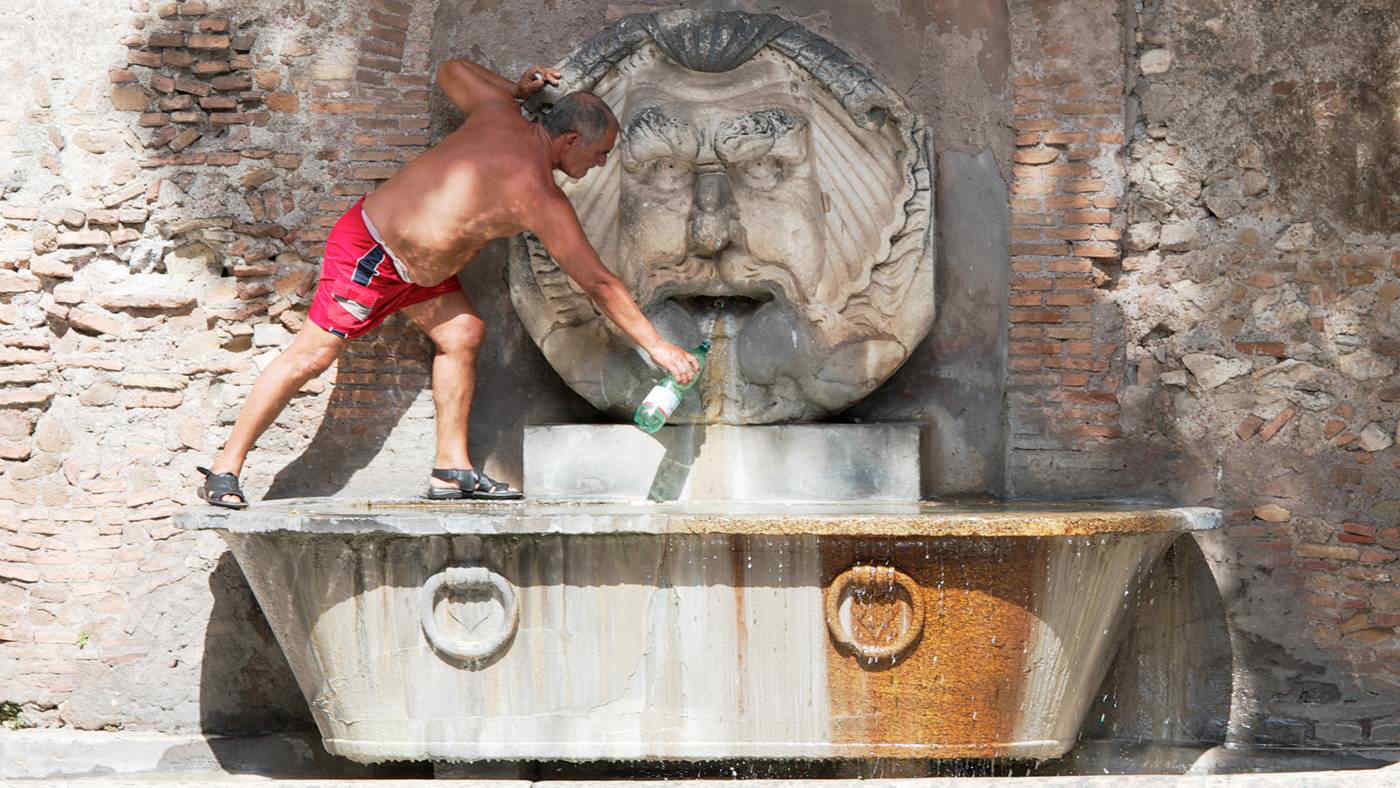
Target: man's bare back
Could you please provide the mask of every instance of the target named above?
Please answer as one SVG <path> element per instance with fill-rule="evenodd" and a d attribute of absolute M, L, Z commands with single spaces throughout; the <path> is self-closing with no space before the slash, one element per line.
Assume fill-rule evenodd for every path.
<path fill-rule="evenodd" d="M 488 241 L 517 234 L 533 225 L 530 216 L 544 199 L 558 192 L 551 174 L 548 137 L 538 125 L 526 121 L 515 106 L 494 103 L 473 112 L 461 126 L 433 148 L 411 162 L 365 200 L 364 209 L 392 253 L 398 256 L 414 284 L 433 286 L 458 272 Z"/>

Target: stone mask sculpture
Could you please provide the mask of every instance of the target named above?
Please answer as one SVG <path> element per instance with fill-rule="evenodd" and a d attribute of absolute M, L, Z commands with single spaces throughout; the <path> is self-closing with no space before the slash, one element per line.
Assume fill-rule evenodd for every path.
<path fill-rule="evenodd" d="M 672 422 L 748 424 L 808 420 L 842 409 L 866 395 L 893 373 L 930 329 L 934 313 L 932 172 L 926 126 L 899 98 L 832 44 L 775 15 L 685 11 L 627 16 L 587 42 L 561 63 L 563 91 L 591 89 L 609 103 L 621 122 L 620 142 L 606 164 L 580 180 L 562 184 L 603 261 L 621 278 L 665 337 L 687 348 L 709 338 L 713 345 L 699 398 L 687 397 Z M 529 235 L 512 246 L 510 277 L 511 299 L 532 337 L 567 383 L 599 409 L 625 419 L 657 376 Z"/>

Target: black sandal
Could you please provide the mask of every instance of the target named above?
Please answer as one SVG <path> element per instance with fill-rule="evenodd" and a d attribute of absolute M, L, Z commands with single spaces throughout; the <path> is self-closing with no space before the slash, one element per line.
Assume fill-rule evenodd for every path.
<path fill-rule="evenodd" d="M 431 473 L 432 478 L 456 483 L 456 488 L 447 488 L 430 485 L 426 497 L 430 500 L 458 500 L 467 499 L 490 500 L 509 500 L 520 499 L 524 494 L 520 491 L 511 489 L 508 484 L 495 480 L 483 473 L 470 469 L 442 469 L 434 468 Z"/>
<path fill-rule="evenodd" d="M 196 470 L 205 475 L 205 481 L 199 491 L 200 497 L 209 503 L 216 506 L 238 510 L 245 509 L 248 505 L 245 495 L 239 485 L 238 476 L 231 472 L 215 474 L 206 468 L 197 466 Z M 235 495 L 239 499 L 236 503 L 223 500 L 225 495 Z"/>

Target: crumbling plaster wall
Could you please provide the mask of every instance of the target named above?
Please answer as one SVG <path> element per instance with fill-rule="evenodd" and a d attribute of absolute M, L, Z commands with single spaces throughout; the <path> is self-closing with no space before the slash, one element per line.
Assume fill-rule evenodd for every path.
<path fill-rule="evenodd" d="M 1227 527 L 1201 540 L 1231 625 L 1235 672 L 1229 736 L 1239 741 L 1291 746 L 1392 746 L 1400 740 L 1400 603 L 1395 579 L 1400 567 L 1400 454 L 1395 445 L 1400 405 L 1400 144 L 1397 140 L 1400 32 L 1394 3 L 1382 0 L 1296 4 L 1202 0 L 1147 0 L 1137 10 L 1137 33 L 1129 52 L 1127 179 L 1122 266 L 1100 295 L 1122 315 L 1121 436 L 1099 449 L 1119 459 L 1125 472 L 1094 480 L 1069 478 L 1075 491 L 1138 491 L 1226 509 Z"/>

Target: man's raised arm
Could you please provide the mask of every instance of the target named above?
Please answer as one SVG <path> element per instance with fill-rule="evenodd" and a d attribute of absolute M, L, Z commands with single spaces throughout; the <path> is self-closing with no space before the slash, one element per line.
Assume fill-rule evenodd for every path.
<path fill-rule="evenodd" d="M 466 59 L 455 59 L 443 62 L 437 69 L 437 83 L 447 96 L 464 114 L 469 115 L 483 105 L 491 103 L 510 104 L 527 98 L 547 85 L 558 85 L 560 73 L 555 69 L 538 66 L 528 68 L 517 83 L 513 83 L 487 68 Z"/>
<path fill-rule="evenodd" d="M 561 193 L 544 201 L 541 210 L 535 215 L 532 229 L 565 273 L 571 277 L 599 308 L 601 312 L 644 350 L 656 364 L 664 369 L 684 385 L 690 382 L 699 368 L 698 361 L 690 354 L 678 346 L 664 340 L 642 312 L 623 283 L 605 267 L 581 228 L 571 204 Z"/>

